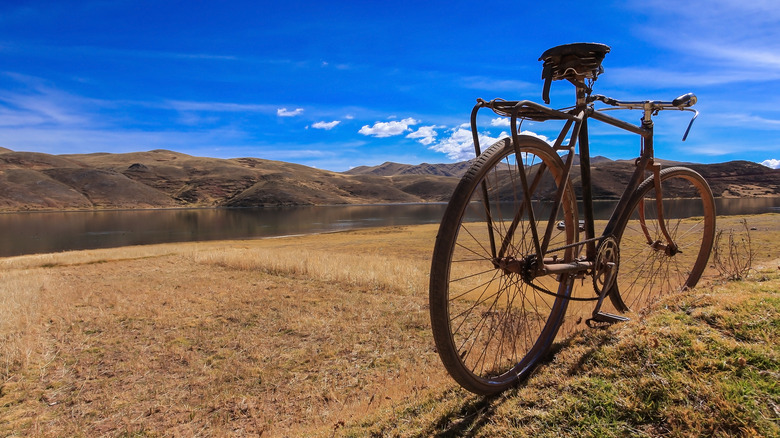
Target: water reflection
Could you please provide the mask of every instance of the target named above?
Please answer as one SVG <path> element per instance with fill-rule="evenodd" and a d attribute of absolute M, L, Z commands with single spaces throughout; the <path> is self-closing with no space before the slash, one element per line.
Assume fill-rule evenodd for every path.
<path fill-rule="evenodd" d="M 158 243 L 271 237 L 294 234 L 316 233 L 377 226 L 409 225 L 440 222 L 446 204 L 405 204 L 397 205 L 296 207 L 253 209 L 203 209 L 137 210 L 71 212 L 36 212 L 0 214 L 0 257 L 25 254 Z M 717 215 L 754 214 L 780 210 L 780 198 L 757 198 L 753 199 L 716 199 Z M 615 201 L 595 202 L 594 210 L 598 219 L 606 219 L 615 207 Z M 689 212 L 684 201 L 675 201 L 668 210 L 676 214 L 700 216 L 701 212 Z"/>
<path fill-rule="evenodd" d="M 0 214 L 0 256 L 40 253 L 158 243 L 270 237 L 294 234 L 318 233 L 365 227 L 436 223 L 440 221 L 445 205 L 438 204 L 411 205 L 347 206 L 246 209 L 204 209 L 136 210 L 75 212 L 37 212 Z"/>

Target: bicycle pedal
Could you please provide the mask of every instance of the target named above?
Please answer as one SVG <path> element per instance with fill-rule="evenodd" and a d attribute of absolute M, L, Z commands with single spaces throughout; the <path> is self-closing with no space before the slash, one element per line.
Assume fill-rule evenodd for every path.
<path fill-rule="evenodd" d="M 611 324 L 619 322 L 625 322 L 630 320 L 630 318 L 605 312 L 596 312 L 587 322 L 591 322 Z"/>

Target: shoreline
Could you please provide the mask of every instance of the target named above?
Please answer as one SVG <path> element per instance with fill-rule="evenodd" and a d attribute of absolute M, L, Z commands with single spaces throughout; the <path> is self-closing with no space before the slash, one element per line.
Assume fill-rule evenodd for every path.
<path fill-rule="evenodd" d="M 358 206 L 433 205 L 447 205 L 448 201 L 431 201 L 429 202 L 404 202 L 354 203 L 332 204 L 289 204 L 250 206 L 204 206 L 192 205 L 172 207 L 103 207 L 81 208 L 44 208 L 0 209 L 0 215 L 9 214 L 42 213 L 75 213 L 137 211 L 165 211 L 188 210 L 237 210 L 303 208 L 310 208 L 325 207 L 323 208 Z M 721 200 L 780 199 L 780 195 L 763 195 L 759 196 L 714 196 L 715 201 Z M 619 198 L 603 198 L 594 200 L 594 202 L 617 202 Z M 671 198 L 667 200 L 686 199 L 684 198 Z"/>

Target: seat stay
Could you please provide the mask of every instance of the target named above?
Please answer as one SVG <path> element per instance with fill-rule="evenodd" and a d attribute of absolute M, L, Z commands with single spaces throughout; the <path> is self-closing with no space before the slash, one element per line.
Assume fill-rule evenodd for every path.
<path fill-rule="evenodd" d="M 515 150 L 515 155 L 518 162 L 518 172 L 520 176 L 522 189 L 524 194 L 530 194 L 528 180 L 525 171 L 525 166 L 522 159 L 522 151 L 519 144 L 519 136 L 517 126 L 517 112 L 514 110 L 511 116 L 510 124 L 513 141 L 513 146 Z M 542 257 L 543 253 L 539 239 L 538 231 L 536 228 L 536 220 L 533 209 L 531 197 L 524 195 L 523 204 L 528 214 L 528 219 L 531 231 L 534 248 L 537 258 Z M 543 264 L 543 260 L 539 260 L 539 264 Z"/>
<path fill-rule="evenodd" d="M 537 171 L 533 181 L 529 186 L 522 157 L 523 152 L 519 145 L 519 136 L 517 126 L 517 108 L 511 115 L 510 125 L 518 164 L 517 165 L 524 197 L 521 208 L 527 210 L 529 225 L 531 230 L 535 253 L 537 257 L 538 268 L 544 265 L 543 259 L 549 246 L 553 229 L 556 225 L 556 218 L 565 193 L 568 188 L 570 171 L 573 165 L 576 142 L 581 128 L 584 122 L 585 112 L 581 111 L 567 121 L 557 139 L 555 149 L 559 149 L 568 132 L 572 131 L 568 148 L 569 154 L 562 173 L 559 177 L 558 186 L 544 234 L 541 239 L 537 227 L 537 220 L 534 213 L 531 194 L 533 194 L 543 175 L 546 166 L 542 162 Z M 516 227 L 519 222 L 522 212 L 518 211 L 511 226 Z M 500 255 L 503 254 L 508 243 L 505 238 Z M 521 101 L 516 107 L 519 108 L 523 105 Z"/>
<path fill-rule="evenodd" d="M 519 207 L 504 237 L 501 248 L 497 256 L 500 258 L 504 258 L 511 242 L 511 238 L 521 221 L 525 209 L 525 205 L 523 202 Z M 542 173 L 546 167 L 545 163 L 541 163 L 539 170 L 529 189 L 533 192 L 536 188 L 541 180 Z"/>

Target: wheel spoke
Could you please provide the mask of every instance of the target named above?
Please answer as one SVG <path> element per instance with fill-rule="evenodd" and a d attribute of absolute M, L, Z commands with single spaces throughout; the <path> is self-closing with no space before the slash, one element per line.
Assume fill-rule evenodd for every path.
<path fill-rule="evenodd" d="M 501 141 L 484 152 L 469 171 L 453 197 L 439 231 L 431 271 L 431 316 L 437 348 L 445 366 L 453 377 L 467 389 L 482 394 L 498 392 L 527 374 L 549 348 L 556 336 L 567 306 L 567 300 L 551 297 L 530 286 L 518 271 L 502 270 L 492 251 L 502 249 L 499 257 L 521 261 L 534 255 L 535 247 L 528 211 L 523 208 L 525 197 L 518 172 L 523 171 L 539 193 L 532 194 L 534 214 L 546 220 L 550 206 L 538 200 L 551 197 L 545 193 L 555 193 L 562 176 L 562 162 L 556 152 L 542 141 L 531 137 L 523 137 L 523 157 L 517 157 L 509 139 Z M 565 221 L 564 231 L 554 233 L 553 241 L 562 246 L 573 242 L 576 237 L 576 201 L 571 184 L 567 184 L 564 200 L 556 220 Z M 568 286 L 559 284 L 556 278 L 548 276 L 532 279 L 546 289 L 563 293 Z M 573 259 L 573 249 L 561 251 L 561 261 Z"/>
<path fill-rule="evenodd" d="M 715 220 L 714 201 L 710 190 L 704 179 L 692 170 L 684 168 L 667 168 L 660 173 L 663 193 L 673 193 L 672 187 L 688 193 L 698 193 L 698 198 L 685 200 L 689 205 L 694 203 L 701 218 L 669 217 L 665 220 L 665 226 L 679 252 L 672 254 L 667 253 L 665 247 L 654 248 L 646 242 L 646 238 L 638 225 L 638 214 L 635 209 L 628 221 L 617 232 L 621 239 L 620 248 L 621 254 L 617 293 L 609 295 L 618 310 L 644 311 L 663 296 L 680 291 L 698 281 L 705 269 L 714 238 Z M 652 179 L 648 179 L 640 187 L 631 208 L 636 209 L 641 202 L 645 204 L 645 223 L 651 239 L 666 246 L 667 242 L 662 232 L 656 209 L 654 183 Z M 665 207 L 665 216 L 678 213 Z"/>

